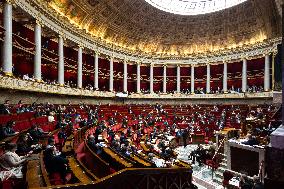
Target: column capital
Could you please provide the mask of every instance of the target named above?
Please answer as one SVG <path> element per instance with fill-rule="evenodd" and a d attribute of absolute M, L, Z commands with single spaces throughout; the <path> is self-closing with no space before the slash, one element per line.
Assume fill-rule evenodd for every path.
<path fill-rule="evenodd" d="M 151 62 L 150 65 L 150 67 L 154 67 L 155 63 Z"/>
<path fill-rule="evenodd" d="M 181 67 L 181 65 L 180 64 L 176 64 L 176 67 Z"/>
<path fill-rule="evenodd" d="M 15 0 L 5 0 L 6 2 L 7 3 L 11 5 L 14 5 L 15 4 Z"/>
<path fill-rule="evenodd" d="M 79 43 L 78 46 L 79 49 L 80 47 L 83 51 L 84 47 L 82 43 Z"/>
<path fill-rule="evenodd" d="M 277 54 L 278 52 L 277 48 L 273 48 L 271 52 L 273 55 Z"/>
<path fill-rule="evenodd" d="M 98 56 L 100 55 L 100 52 L 98 50 L 94 50 L 94 54 Z"/>
<path fill-rule="evenodd" d="M 58 38 L 60 38 L 60 37 L 64 39 L 62 40 L 66 40 L 66 34 L 62 31 L 64 30 L 60 30 L 58 33 Z"/>
<path fill-rule="evenodd" d="M 139 67 L 142 63 L 140 60 L 136 62 L 135 61 L 136 65 L 139 65 Z"/>
<path fill-rule="evenodd" d="M 124 59 L 123 60 L 124 64 L 126 64 L 130 61 L 128 60 L 130 59 L 126 58 Z"/>
<path fill-rule="evenodd" d="M 38 17 L 37 15 L 35 22 L 35 24 L 41 26 L 39 27 L 44 27 L 43 21 L 41 20 L 40 16 Z"/>
<path fill-rule="evenodd" d="M 13 75 L 13 73 L 11 72 L 7 72 L 3 71 L 3 73 L 5 76 L 9 76 L 12 77 Z"/>
<path fill-rule="evenodd" d="M 113 61 L 114 57 L 112 56 L 107 56 L 106 59 L 110 61 Z"/>
<path fill-rule="evenodd" d="M 265 57 L 265 56 L 269 56 L 274 52 L 266 52 L 262 55 Z"/>
<path fill-rule="evenodd" d="M 277 51 L 273 51 L 272 53 L 273 59 L 274 59 L 277 53 Z"/>
<path fill-rule="evenodd" d="M 129 57 L 128 57 L 125 55 L 123 59 L 124 62 L 129 62 Z"/>
<path fill-rule="evenodd" d="M 242 62 L 243 61 L 247 61 L 248 59 L 248 57 L 242 56 L 241 57 Z"/>
<path fill-rule="evenodd" d="M 58 43 L 60 38 L 64 41 L 66 40 L 66 36 L 63 34 L 59 34 L 58 37 Z"/>

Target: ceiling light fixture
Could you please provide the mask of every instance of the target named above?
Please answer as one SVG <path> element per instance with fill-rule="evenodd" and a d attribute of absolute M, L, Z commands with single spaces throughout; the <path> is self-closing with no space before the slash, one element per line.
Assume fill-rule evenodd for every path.
<path fill-rule="evenodd" d="M 163 10 L 163 11 L 175 14 L 184 15 L 197 15 L 210 13 L 222 10 L 237 5 L 246 1 L 248 0 L 144 0 L 147 2 L 158 9 Z"/>

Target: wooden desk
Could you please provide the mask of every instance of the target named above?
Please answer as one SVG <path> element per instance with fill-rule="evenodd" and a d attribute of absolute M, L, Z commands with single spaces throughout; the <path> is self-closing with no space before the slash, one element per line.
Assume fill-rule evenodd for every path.
<path fill-rule="evenodd" d="M 83 161 L 80 160 L 81 161 L 79 162 L 83 162 L 86 167 L 93 173 L 98 177 L 101 178 L 106 176 L 110 174 L 110 168 L 111 168 L 108 162 L 105 161 L 105 159 L 103 159 L 94 152 L 93 151 L 88 145 L 86 141 L 85 142 L 85 148 L 84 152 L 85 156 L 82 160 Z M 77 158 L 78 160 L 79 160 L 79 158 Z"/>
<path fill-rule="evenodd" d="M 152 164 L 146 160 L 134 154 L 133 155 L 132 153 L 131 158 L 140 164 L 141 164 L 146 167 L 152 167 Z"/>
<path fill-rule="evenodd" d="M 35 188 L 43 187 L 45 182 L 41 173 L 40 162 L 40 160 L 31 160 L 29 161 L 28 161 L 27 165 L 26 180 L 28 187 L 27 187 L 28 189 Z"/>
<path fill-rule="evenodd" d="M 140 144 L 144 152 L 145 151 L 147 153 L 151 152 L 150 151 L 150 149 L 146 146 L 145 142 L 140 142 Z"/>
<path fill-rule="evenodd" d="M 224 129 L 216 133 L 223 135 L 228 135 L 230 132 L 238 130 L 234 128 L 224 128 Z"/>
<path fill-rule="evenodd" d="M 174 164 L 175 165 L 177 165 L 179 167 L 192 168 L 191 165 L 181 160 L 177 160 L 179 161 L 175 161 Z"/>
<path fill-rule="evenodd" d="M 82 183 L 87 184 L 92 182 L 93 181 L 91 180 L 96 178 L 91 178 L 87 176 L 85 172 L 87 170 L 85 170 L 78 164 L 77 160 L 73 157 L 70 157 L 68 158 L 69 166 L 75 176 L 79 179 L 80 183 Z"/>
<path fill-rule="evenodd" d="M 43 150 L 40 154 L 40 165 L 41 173 L 42 175 L 46 186 L 51 186 L 51 185 L 48 175 L 47 170 L 46 170 L 43 158 Z"/>
<path fill-rule="evenodd" d="M 122 165 L 126 168 L 129 168 L 133 166 L 133 164 L 128 162 L 127 161 L 123 159 L 123 157 L 116 153 L 108 147 L 104 147 L 103 150 L 105 153 L 111 157 L 117 162 Z"/>

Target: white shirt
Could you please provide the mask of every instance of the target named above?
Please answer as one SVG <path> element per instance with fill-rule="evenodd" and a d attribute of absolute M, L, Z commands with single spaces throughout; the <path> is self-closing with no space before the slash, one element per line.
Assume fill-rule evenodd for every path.
<path fill-rule="evenodd" d="M 55 120 L 54 116 L 50 115 L 48 117 L 48 122 L 54 122 Z"/>
<path fill-rule="evenodd" d="M 0 163 L 1 167 L 5 169 L 5 170 L 9 172 L 8 174 L 9 177 L 18 178 L 23 178 L 22 167 L 22 165 L 20 164 L 17 166 L 13 166 L 15 165 L 22 161 L 24 157 L 19 156 L 14 152 L 7 151 L 9 152 L 5 152 L 0 158 Z M 3 177 L 2 176 L 4 175 L 1 175 L 1 181 L 3 179 L 4 181 L 4 177 L 8 176 L 7 175 Z M 7 174 L 6 172 L 5 174 Z M 7 179 L 6 177 L 5 179 Z"/>

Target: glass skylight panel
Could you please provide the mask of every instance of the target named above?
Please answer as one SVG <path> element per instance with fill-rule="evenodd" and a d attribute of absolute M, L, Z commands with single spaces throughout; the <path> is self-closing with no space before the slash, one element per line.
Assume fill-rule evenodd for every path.
<path fill-rule="evenodd" d="M 153 6 L 159 9 L 170 13 L 184 15 L 196 15 L 209 13 L 214 12 L 228 8 L 237 5 L 246 1 L 248 0 L 144 0 Z"/>

